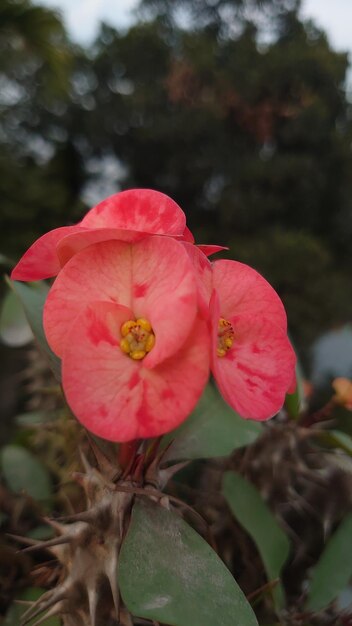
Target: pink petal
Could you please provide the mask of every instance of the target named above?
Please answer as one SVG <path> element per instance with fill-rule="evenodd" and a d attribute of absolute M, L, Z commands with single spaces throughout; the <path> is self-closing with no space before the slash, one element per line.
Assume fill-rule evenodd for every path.
<path fill-rule="evenodd" d="M 218 293 L 221 305 L 221 316 L 227 319 L 234 315 L 251 314 L 263 314 L 274 323 L 286 330 L 287 326 L 287 320 L 285 310 L 281 300 L 276 292 L 271 286 L 260 274 L 250 267 L 237 261 L 229 260 L 218 260 L 213 263 L 213 287 Z"/>
<path fill-rule="evenodd" d="M 198 304 L 201 315 L 206 319 L 209 317 L 209 303 L 212 290 L 212 270 L 211 263 L 199 248 L 200 247 L 184 242 L 184 246 L 192 262 L 193 268 L 194 268 L 197 282 L 198 294 Z"/>
<path fill-rule="evenodd" d="M 186 224 L 186 219 L 183 211 L 171 198 L 160 192 L 147 189 L 131 189 L 113 195 L 103 201 L 89 211 L 82 221 L 82 226 L 92 228 L 114 228 L 145 232 L 152 234 L 183 235 Z"/>
<path fill-rule="evenodd" d="M 49 343 L 53 351 L 59 356 L 63 354 L 68 332 L 79 313 L 92 301 L 102 300 L 128 306 L 133 312 L 135 318 L 146 317 L 152 324 L 156 337 L 156 345 L 145 360 L 146 367 L 152 367 L 178 350 L 185 340 L 193 323 L 197 308 L 197 292 L 194 272 L 188 256 L 182 244 L 171 238 L 152 236 L 134 244 L 129 244 L 118 241 L 107 241 L 94 244 L 75 254 L 61 271 L 49 293 L 44 309 L 44 328 Z M 175 320 L 171 328 L 170 319 Z"/>
<path fill-rule="evenodd" d="M 199 244 L 198 243 L 197 248 L 203 252 L 207 257 L 212 255 L 218 252 L 226 250 L 229 250 L 229 248 L 225 246 L 223 246 L 212 244 Z"/>
<path fill-rule="evenodd" d="M 205 323 L 199 319 L 195 323 L 188 343 L 178 353 L 154 369 L 146 369 L 143 361 L 133 361 L 118 348 L 115 331 L 129 314 L 124 307 L 104 302 L 93 304 L 82 312 L 73 324 L 63 359 L 63 386 L 68 403 L 76 416 L 87 429 L 99 436 L 112 441 L 123 441 L 160 435 L 176 427 L 190 414 L 198 400 L 208 379 L 209 369 L 209 340 Z"/>
<path fill-rule="evenodd" d="M 49 278 L 57 275 L 61 268 L 60 262 L 56 252 L 56 245 L 65 237 L 80 230 L 80 226 L 71 226 L 61 227 L 50 231 L 35 241 L 22 257 L 11 273 L 12 280 L 33 281 Z"/>
<path fill-rule="evenodd" d="M 284 402 L 286 393 L 292 382 L 296 359 L 291 345 L 284 330 L 264 317 L 259 315 L 228 316 L 227 318 L 232 324 L 235 336 L 233 347 L 222 357 L 218 357 L 216 352 L 217 342 L 217 326 L 220 313 L 219 302 L 212 298 L 211 305 L 213 324 L 212 370 L 218 386 L 224 398 L 242 417 L 260 420 L 268 419 L 277 413 L 281 408 Z"/>
<path fill-rule="evenodd" d="M 133 242 L 138 241 L 149 235 L 145 233 L 134 231 L 111 228 L 97 228 L 85 229 L 81 228 L 79 232 L 75 232 L 62 238 L 57 246 L 57 253 L 62 268 L 66 264 L 71 257 L 78 252 L 91 244 L 109 240 L 118 240 L 126 242 Z"/>
<path fill-rule="evenodd" d="M 133 245 L 132 294 L 132 308 L 136 317 L 145 317 L 151 321 L 156 337 L 156 344 L 145 360 L 145 366 L 152 368 L 181 348 L 189 333 L 197 313 L 197 288 L 196 279 L 192 265 L 182 243 L 170 238 L 154 236 L 146 239 Z M 171 326 L 170 319 L 175 320 Z"/>
<path fill-rule="evenodd" d="M 195 240 L 193 235 L 189 228 L 186 225 L 182 236 L 183 240 L 192 244 L 194 244 Z"/>

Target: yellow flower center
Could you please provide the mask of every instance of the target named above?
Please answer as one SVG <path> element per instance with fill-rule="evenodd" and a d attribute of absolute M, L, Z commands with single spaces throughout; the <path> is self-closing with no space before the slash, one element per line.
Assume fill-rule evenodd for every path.
<path fill-rule="evenodd" d="M 136 320 L 129 320 L 123 323 L 121 327 L 121 332 L 122 338 L 120 342 L 120 347 L 123 352 L 134 360 L 141 360 L 151 351 L 155 344 L 155 336 L 150 322 L 144 318 L 139 318 Z"/>
<path fill-rule="evenodd" d="M 218 331 L 217 356 L 221 357 L 225 356 L 228 351 L 232 346 L 234 341 L 234 333 L 232 325 L 229 321 L 221 317 L 218 323 Z"/>

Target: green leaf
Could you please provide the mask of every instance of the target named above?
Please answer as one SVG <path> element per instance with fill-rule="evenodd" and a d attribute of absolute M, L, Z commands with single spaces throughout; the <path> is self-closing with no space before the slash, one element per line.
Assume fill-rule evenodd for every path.
<path fill-rule="evenodd" d="M 238 521 L 249 534 L 256 545 L 263 562 L 269 581 L 280 579 L 281 571 L 289 555 L 290 545 L 286 535 L 254 486 L 244 478 L 235 472 L 225 472 L 223 482 L 223 493 L 234 515 Z M 284 604 L 284 598 L 282 586 L 279 582 L 274 590 L 273 594 L 276 607 L 281 609 Z"/>
<path fill-rule="evenodd" d="M 33 339 L 33 334 L 27 320 L 21 303 L 13 292 L 14 291 L 8 291 L 5 296 L 2 304 L 0 318 L 0 340 L 6 345 L 13 347 L 20 347 L 25 345 Z"/>
<path fill-rule="evenodd" d="M 209 458 L 229 455 L 234 449 L 251 444 L 262 432 L 262 425 L 257 422 L 243 419 L 227 405 L 213 385 L 209 384 L 206 388 L 195 410 L 186 421 L 177 429 L 168 435 L 165 441 L 173 441 L 164 458 L 165 461 L 186 459 Z"/>
<path fill-rule="evenodd" d="M 341 449 L 352 457 L 352 437 L 345 433 L 341 431 L 337 430 L 332 430 L 324 432 L 320 435 L 320 439 L 330 445 Z"/>
<path fill-rule="evenodd" d="M 22 447 L 17 445 L 8 445 L 3 447 L 0 456 L 0 462 L 3 475 L 6 483 L 10 490 L 16 493 L 24 492 L 36 500 L 43 501 L 47 501 L 51 498 L 52 490 L 51 481 L 48 472 L 43 466 L 29 451 Z"/>
<path fill-rule="evenodd" d="M 306 608 L 314 612 L 323 609 L 329 605 L 347 585 L 352 575 L 352 512 L 346 516 L 328 542 L 318 562 L 314 568 L 312 574 L 311 583 L 308 595 Z"/>
<path fill-rule="evenodd" d="M 285 403 L 285 407 L 288 414 L 291 419 L 297 419 L 300 415 L 305 405 L 304 393 L 303 374 L 300 366 L 297 362 L 296 369 L 296 379 L 297 383 L 295 391 L 291 394 L 286 394 Z"/>
<path fill-rule="evenodd" d="M 22 614 L 26 611 L 27 607 L 23 605 L 18 604 L 14 603 L 10 608 L 7 613 L 3 622 L 2 621 L 2 626 L 18 626 L 21 622 Z M 36 588 L 29 588 L 20 595 L 18 599 L 23 601 L 27 601 L 33 602 L 37 600 L 45 591 L 44 589 Z M 41 623 L 45 626 L 60 626 L 61 620 L 57 617 L 51 617 Z M 34 623 L 36 618 L 34 618 L 28 622 L 28 626 Z"/>
<path fill-rule="evenodd" d="M 227 568 L 208 544 L 183 520 L 174 513 L 149 501 L 137 500 L 133 509 L 131 523 L 120 553 L 119 582 L 122 597 L 127 607 L 134 615 L 168 624 L 172 626 L 213 626 L 217 624 L 224 626 L 257 626 L 256 618 L 248 602 Z"/>
<path fill-rule="evenodd" d="M 44 332 L 42 320 L 44 304 L 50 288 L 44 283 L 27 284 L 17 281 L 10 281 L 8 278 L 7 282 L 22 302 L 26 316 L 41 350 L 48 357 L 51 368 L 57 380 L 61 382 L 61 366 L 60 361 L 51 350 L 47 342 Z"/>

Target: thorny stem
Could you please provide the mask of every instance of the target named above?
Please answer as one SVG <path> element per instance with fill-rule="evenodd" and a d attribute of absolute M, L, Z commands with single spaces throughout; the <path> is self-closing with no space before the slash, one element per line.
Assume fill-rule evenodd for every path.
<path fill-rule="evenodd" d="M 336 404 L 334 399 L 330 399 L 322 408 L 315 412 L 310 414 L 304 414 L 299 421 L 300 426 L 307 428 L 315 424 L 320 422 L 329 420 L 331 418 L 333 409 L 335 408 Z"/>

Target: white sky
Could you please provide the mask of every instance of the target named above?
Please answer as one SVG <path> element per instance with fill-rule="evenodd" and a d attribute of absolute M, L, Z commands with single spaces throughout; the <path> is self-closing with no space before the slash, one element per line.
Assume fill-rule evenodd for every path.
<path fill-rule="evenodd" d="M 74 39 L 83 44 L 89 44 L 97 33 L 99 21 L 105 21 L 119 27 L 127 27 L 133 19 L 133 10 L 138 4 L 138 0 L 35 0 L 39 3 L 59 10 L 62 14 L 69 32 Z M 302 15 L 306 18 L 313 18 L 328 34 L 330 41 L 337 50 L 349 50 L 352 54 L 352 0 L 302 0 Z"/>
<path fill-rule="evenodd" d="M 82 44 L 89 44 L 94 38 L 97 33 L 100 21 L 104 21 L 118 27 L 127 27 L 132 21 L 132 11 L 139 4 L 138 0 L 34 0 L 34 4 L 41 4 L 58 10 L 62 15 L 67 28 L 71 36 L 78 42 Z"/>
<path fill-rule="evenodd" d="M 352 0 L 303 0 L 302 5 L 303 9 L 301 14 L 306 18 L 313 18 L 317 24 L 327 32 L 330 42 L 337 50 L 348 51 L 352 54 Z"/>

